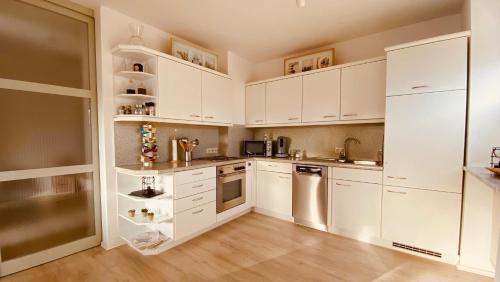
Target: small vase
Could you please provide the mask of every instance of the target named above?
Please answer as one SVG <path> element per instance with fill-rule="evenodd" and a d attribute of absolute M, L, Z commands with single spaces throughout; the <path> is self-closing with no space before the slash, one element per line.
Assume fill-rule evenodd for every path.
<path fill-rule="evenodd" d="M 129 30 L 131 34 L 128 43 L 132 45 L 139 45 L 144 46 L 144 42 L 142 38 L 142 34 L 144 27 L 142 24 L 136 23 L 130 23 L 129 26 Z"/>

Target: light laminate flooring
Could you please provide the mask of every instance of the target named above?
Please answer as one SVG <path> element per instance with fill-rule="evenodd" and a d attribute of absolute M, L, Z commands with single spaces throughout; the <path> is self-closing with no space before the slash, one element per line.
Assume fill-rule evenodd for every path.
<path fill-rule="evenodd" d="M 97 247 L 0 279 L 1 282 L 22 281 L 426 281 L 494 281 L 489 278 L 456 270 L 455 266 L 444 264 L 327 233 L 314 230 L 255 213 L 250 213 L 157 256 L 142 256 L 126 246 L 107 251 Z"/>

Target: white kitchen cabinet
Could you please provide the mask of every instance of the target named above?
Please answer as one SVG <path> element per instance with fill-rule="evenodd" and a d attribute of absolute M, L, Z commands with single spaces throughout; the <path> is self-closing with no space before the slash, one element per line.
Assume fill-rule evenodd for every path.
<path fill-rule="evenodd" d="M 303 94 L 302 117 L 302 122 L 322 122 L 339 120 L 340 114 L 340 84 L 340 69 L 334 69 L 336 70 L 327 71 L 306 75 L 303 76 Z M 383 96 L 385 99 L 385 92 Z"/>
<path fill-rule="evenodd" d="M 159 100 L 158 107 L 158 117 L 183 120 L 202 121 L 201 76 L 201 70 L 192 67 L 187 65 L 164 58 L 158 57 L 158 96 Z"/>
<path fill-rule="evenodd" d="M 216 202 L 214 201 L 209 203 L 208 203 L 176 214 L 174 218 L 175 229 L 175 240 L 178 240 L 187 237 L 213 225 L 216 223 Z"/>
<path fill-rule="evenodd" d="M 257 196 L 256 207 L 272 214 L 273 215 L 286 218 L 292 218 L 292 175 L 290 174 L 281 173 L 265 171 L 257 171 Z"/>
<path fill-rule="evenodd" d="M 387 57 L 387 95 L 390 96 L 417 93 L 463 89 L 467 89 L 467 37 L 461 37 L 453 39 L 435 42 L 412 47 L 393 50 L 389 50 Z"/>
<path fill-rule="evenodd" d="M 384 186 L 382 210 L 382 238 L 386 240 L 442 254 L 458 255 L 461 208 L 461 194 L 395 187 Z"/>
<path fill-rule="evenodd" d="M 232 100 L 232 82 L 230 79 L 214 74 L 206 72 L 202 72 L 202 120 L 208 122 L 228 123 L 227 124 L 232 123 L 233 107 L 228 106 Z"/>
<path fill-rule="evenodd" d="M 260 83 L 262 84 L 250 85 L 246 87 L 245 98 L 245 109 L 246 111 L 245 116 L 246 120 L 246 124 L 264 124 L 266 121 L 266 107 L 265 109 L 266 101 L 266 87 L 265 83 Z"/>
<path fill-rule="evenodd" d="M 367 240 L 380 237 L 381 213 L 382 191 L 382 185 L 378 184 L 366 183 L 332 179 L 332 215 L 331 213 L 333 231 L 343 234 L 348 234 L 354 237 Z"/>
<path fill-rule="evenodd" d="M 268 124 L 301 123 L 302 103 L 302 77 L 292 77 L 294 78 L 283 79 L 266 83 L 266 120 Z"/>
<path fill-rule="evenodd" d="M 341 120 L 372 119 L 383 119 L 385 115 L 386 79 L 386 61 L 383 60 L 342 68 L 341 93 Z"/>
<path fill-rule="evenodd" d="M 465 124 L 466 116 L 466 92 L 462 90 L 437 93 L 430 93 L 387 97 L 387 109 L 385 123 L 384 185 L 390 185 L 458 193 L 462 193 L 462 181 L 464 157 Z"/>

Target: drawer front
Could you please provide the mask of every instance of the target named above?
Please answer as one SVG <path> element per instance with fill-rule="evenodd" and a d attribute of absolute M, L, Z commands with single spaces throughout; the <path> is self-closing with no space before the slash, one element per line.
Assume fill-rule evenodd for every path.
<path fill-rule="evenodd" d="M 187 210 L 182 212 L 175 215 L 175 240 L 177 240 L 188 236 L 206 228 L 216 223 L 216 202 L 214 201 L 204 205 Z"/>
<path fill-rule="evenodd" d="M 175 212 L 176 214 L 180 212 L 200 206 L 216 200 L 216 190 L 212 190 L 205 192 L 180 199 L 175 201 Z"/>
<path fill-rule="evenodd" d="M 215 178 L 216 176 L 216 167 L 206 167 L 208 168 L 203 168 L 199 169 L 177 172 L 174 175 L 174 181 L 175 185 L 179 185 L 183 184 L 196 182 L 201 180 L 205 180 L 211 178 Z"/>
<path fill-rule="evenodd" d="M 467 85 L 467 37 L 462 37 L 418 46 L 391 51 L 387 55 L 387 96 L 451 90 L 466 89 Z"/>
<path fill-rule="evenodd" d="M 400 243 L 436 252 L 450 254 L 458 254 L 461 210 L 461 194 L 414 189 L 386 186 L 385 185 L 383 190 L 382 215 L 382 238 L 386 240 Z"/>
<path fill-rule="evenodd" d="M 216 189 L 216 178 L 210 178 L 212 179 L 208 179 L 201 181 L 179 185 L 176 185 L 174 189 L 174 198 L 177 199 L 183 198 L 204 192 Z"/>
<path fill-rule="evenodd" d="M 291 174 L 292 172 L 292 164 L 290 163 L 269 162 L 265 161 L 258 161 L 257 164 L 257 170 L 262 171 L 266 171 L 284 173 Z"/>
<path fill-rule="evenodd" d="M 369 183 L 382 184 L 383 173 L 382 171 L 368 170 L 358 169 L 342 168 L 332 167 L 332 178 L 342 180 L 362 182 Z"/>

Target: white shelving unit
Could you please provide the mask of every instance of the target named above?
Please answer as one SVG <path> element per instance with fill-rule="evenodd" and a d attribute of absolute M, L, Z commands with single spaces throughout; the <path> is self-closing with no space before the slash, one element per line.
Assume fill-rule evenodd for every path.
<path fill-rule="evenodd" d="M 158 104 L 157 93 L 158 89 L 157 76 L 157 55 L 148 51 L 141 46 L 126 45 L 114 49 L 113 56 L 114 82 L 114 108 L 117 115 L 119 107 L 128 105 L 132 106 L 132 112 L 136 104 L 143 104 L 147 102 L 154 102 L 156 109 Z M 133 71 L 133 65 L 137 63 L 143 65 L 143 72 Z M 137 94 L 138 87 L 146 89 L 146 95 L 142 94 Z M 125 116 L 144 117 L 156 117 L 156 112 L 154 116 L 144 115 L 127 115 Z M 126 94 L 128 88 L 136 90 L 136 94 Z"/>
<path fill-rule="evenodd" d="M 173 217 L 174 213 L 173 184 L 173 175 L 132 175 L 122 172 L 117 172 L 118 216 L 119 230 L 120 236 L 130 247 L 144 255 L 153 255 L 158 254 L 168 249 L 174 241 L 174 222 Z M 142 176 L 155 177 L 155 189 L 164 193 L 151 198 L 144 198 L 130 195 L 131 192 L 141 189 L 142 181 Z M 163 243 L 150 249 L 146 248 L 138 248 L 134 242 L 135 237 L 155 231 L 159 231 Z M 154 219 L 150 221 L 142 215 L 141 209 L 147 208 L 149 212 L 154 212 Z M 135 217 L 130 217 L 128 211 L 135 208 Z"/>

